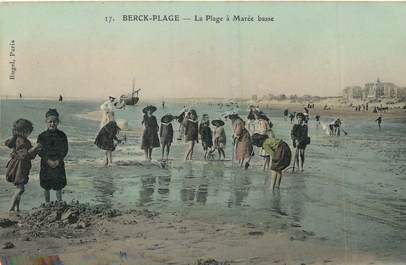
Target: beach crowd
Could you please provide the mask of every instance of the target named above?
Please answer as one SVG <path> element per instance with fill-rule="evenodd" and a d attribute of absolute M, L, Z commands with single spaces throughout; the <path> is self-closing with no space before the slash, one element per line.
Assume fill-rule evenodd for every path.
<path fill-rule="evenodd" d="M 267 187 L 272 190 L 279 189 L 283 171 L 292 168 L 292 172 L 296 171 L 303 172 L 305 157 L 305 150 L 311 141 L 308 133 L 309 109 L 314 109 L 314 105 L 309 104 L 300 112 L 290 113 L 288 109 L 283 110 L 284 120 L 293 124 L 290 135 L 294 152 L 292 152 L 290 146 L 273 132 L 273 124 L 267 115 L 257 106 L 250 106 L 246 120 L 237 111 L 231 110 L 225 112 L 217 118 L 211 120 L 208 114 L 203 113 L 199 121 L 196 109 L 184 107 L 176 116 L 169 113 L 162 116 L 159 123 L 154 114 L 158 107 L 149 105 L 142 109 L 143 117 L 141 124 L 143 128 L 141 147 L 145 154 L 146 162 L 152 161 L 152 152 L 154 148 L 161 148 L 160 162 L 162 167 L 166 167 L 170 155 L 170 151 L 176 132 L 178 141 L 185 141 L 186 145 L 184 160 L 192 161 L 196 145 L 201 143 L 205 160 L 226 160 L 225 148 L 227 143 L 232 145 L 231 162 L 238 162 L 238 166 L 246 170 L 250 167 L 250 162 L 255 154 L 264 159 L 263 170 L 271 170 L 271 183 L 266 183 Z M 45 114 L 47 129 L 38 136 L 37 143 L 33 145 L 27 138 L 33 130 L 33 125 L 31 121 L 24 119 L 19 119 L 13 123 L 12 137 L 5 141 L 5 145 L 11 149 L 11 157 L 6 166 L 6 180 L 16 186 L 9 211 L 19 211 L 21 198 L 29 179 L 31 162 L 37 155 L 41 158 L 40 167 L 40 185 L 44 191 L 45 202 L 50 202 L 50 190 L 56 190 L 56 201 L 62 201 L 62 189 L 67 185 L 64 160 L 68 152 L 68 139 L 64 132 L 59 129 L 59 112 L 55 109 L 49 109 Z M 124 121 L 115 121 L 114 112 L 125 107 L 123 102 L 112 97 L 100 106 L 102 113 L 100 129 L 94 142 L 97 147 L 105 151 L 105 166 L 111 165 L 113 161 L 112 154 L 124 139 L 118 139 L 119 131 L 127 129 L 128 123 Z M 341 131 L 348 133 L 342 129 L 340 117 L 328 125 L 330 135 L 339 136 Z M 232 132 L 230 144 L 224 128 L 226 122 L 230 122 Z M 320 126 L 320 115 L 315 115 L 316 126 Z M 178 127 L 174 130 L 174 121 Z M 381 119 L 377 122 L 380 126 Z"/>

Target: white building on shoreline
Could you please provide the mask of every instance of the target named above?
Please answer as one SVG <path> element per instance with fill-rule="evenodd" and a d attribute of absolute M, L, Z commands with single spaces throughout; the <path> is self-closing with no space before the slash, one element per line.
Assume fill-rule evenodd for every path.
<path fill-rule="evenodd" d="M 368 100 L 385 99 L 383 98 L 390 99 L 398 99 L 402 97 L 406 96 L 406 88 L 401 88 L 393 83 L 389 82 L 381 82 L 379 77 L 376 82 L 365 83 L 364 88 L 360 86 L 347 86 L 343 91 L 343 98 L 347 100 L 355 100 L 353 99 L 362 100 Z"/>

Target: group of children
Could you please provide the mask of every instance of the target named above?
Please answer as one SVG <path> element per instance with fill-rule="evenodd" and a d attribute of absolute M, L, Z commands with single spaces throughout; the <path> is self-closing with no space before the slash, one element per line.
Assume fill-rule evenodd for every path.
<path fill-rule="evenodd" d="M 24 119 L 19 119 L 13 123 L 12 137 L 5 141 L 5 145 L 11 149 L 11 159 L 7 162 L 6 171 L 6 177 L 7 181 L 12 183 L 16 186 L 16 190 L 13 196 L 9 211 L 20 211 L 20 205 L 21 197 L 25 190 L 25 186 L 29 180 L 29 174 L 32 166 L 31 161 L 35 158 L 37 154 L 41 157 L 40 168 L 40 185 L 44 190 L 45 201 L 50 202 L 50 189 L 56 190 L 56 197 L 58 201 L 62 201 L 62 190 L 66 185 L 66 179 L 64 159 L 68 152 L 68 141 L 64 132 L 58 129 L 59 121 L 59 114 L 56 109 L 50 109 L 45 113 L 45 118 L 47 126 L 47 130 L 41 133 L 37 139 L 37 143 L 33 146 L 28 138 L 33 130 L 33 125 L 31 121 Z"/>

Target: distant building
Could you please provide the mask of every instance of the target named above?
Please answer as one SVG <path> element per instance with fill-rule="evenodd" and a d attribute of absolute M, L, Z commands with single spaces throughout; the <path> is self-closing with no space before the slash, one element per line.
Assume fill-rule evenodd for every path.
<path fill-rule="evenodd" d="M 406 87 L 400 87 L 402 88 L 398 88 L 396 94 L 397 94 L 397 98 L 401 98 L 406 97 Z"/>
<path fill-rule="evenodd" d="M 348 99 L 346 100 L 357 99 L 362 99 L 363 97 L 363 91 L 362 87 L 358 86 L 347 86 L 343 91 L 343 98 Z"/>
<path fill-rule="evenodd" d="M 403 90 L 394 84 L 390 82 L 381 82 L 379 78 L 374 82 L 366 83 L 363 88 L 359 86 L 350 86 L 346 87 L 343 91 L 343 98 L 348 100 L 355 99 L 368 100 L 372 100 L 384 98 L 399 98 Z"/>
<path fill-rule="evenodd" d="M 388 82 L 380 82 L 379 77 L 375 83 L 369 83 L 365 84 L 365 94 L 366 98 L 364 99 L 369 99 L 388 98 L 396 98 L 397 96 L 397 92 L 398 88 L 395 84 Z"/>

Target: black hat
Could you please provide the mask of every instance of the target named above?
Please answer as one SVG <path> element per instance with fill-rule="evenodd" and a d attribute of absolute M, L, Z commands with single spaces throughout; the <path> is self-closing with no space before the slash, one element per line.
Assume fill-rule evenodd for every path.
<path fill-rule="evenodd" d="M 301 112 L 300 112 L 296 114 L 296 118 L 300 118 L 304 119 L 305 115 Z"/>
<path fill-rule="evenodd" d="M 171 121 L 175 118 L 174 116 L 170 114 L 168 114 L 164 115 L 161 119 L 161 122 L 164 123 L 168 123 L 173 122 Z"/>
<path fill-rule="evenodd" d="M 196 120 L 197 118 L 197 114 L 195 110 L 193 109 L 192 108 L 189 112 L 190 114 L 195 116 Z"/>
<path fill-rule="evenodd" d="M 147 113 L 147 111 L 150 111 L 152 113 L 156 111 L 157 109 L 156 107 L 152 105 L 149 105 L 145 107 L 142 111 L 143 113 Z"/>
<path fill-rule="evenodd" d="M 33 125 L 31 121 L 24 119 L 18 119 L 18 120 L 14 122 L 13 127 L 13 135 L 21 134 L 22 133 L 31 133 L 33 130 Z"/>
<path fill-rule="evenodd" d="M 59 114 L 56 109 L 50 109 L 46 112 L 45 117 L 47 118 L 52 116 L 57 118 L 58 120 L 59 118 Z"/>
<path fill-rule="evenodd" d="M 219 126 L 217 127 L 224 126 L 225 122 L 224 124 L 224 121 L 217 119 L 218 120 L 214 120 L 211 122 L 213 126 Z"/>

